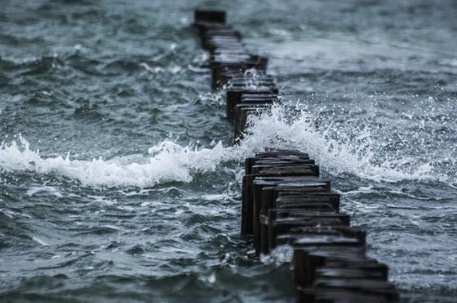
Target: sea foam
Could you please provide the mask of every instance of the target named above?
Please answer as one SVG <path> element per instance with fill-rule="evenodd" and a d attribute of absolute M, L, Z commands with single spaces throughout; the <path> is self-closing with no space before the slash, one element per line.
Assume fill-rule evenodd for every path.
<path fill-rule="evenodd" d="M 295 116 L 291 118 L 289 112 L 282 107 L 276 105 L 271 113 L 255 117 L 251 121 L 248 133 L 238 146 L 225 146 L 220 142 L 210 147 L 198 147 L 194 144 L 183 146 L 169 140 L 165 140 L 150 148 L 147 154 L 140 157 L 141 161 L 136 157 L 120 157 L 109 159 L 80 160 L 71 158 L 70 154 L 57 157 L 44 157 L 37 151 L 31 150 L 29 142 L 21 136 L 14 140 L 0 145 L 0 171 L 6 172 L 23 171 L 33 171 L 39 174 L 50 174 L 76 180 L 85 186 L 104 186 L 108 187 L 123 186 L 149 187 L 169 181 L 190 182 L 196 173 L 215 171 L 218 166 L 229 161 L 242 161 L 256 152 L 269 148 L 290 148 L 308 152 L 324 170 L 333 175 L 349 174 L 362 178 L 380 182 L 396 182 L 404 180 L 418 180 L 428 179 L 447 182 L 446 176 L 436 173 L 431 163 L 421 163 L 413 158 L 391 159 L 379 163 L 376 147 L 369 131 L 361 132 L 353 142 L 338 140 L 329 135 L 333 130 L 331 125 L 323 129 L 317 128 L 314 123 L 315 118 L 304 110 L 298 110 Z"/>

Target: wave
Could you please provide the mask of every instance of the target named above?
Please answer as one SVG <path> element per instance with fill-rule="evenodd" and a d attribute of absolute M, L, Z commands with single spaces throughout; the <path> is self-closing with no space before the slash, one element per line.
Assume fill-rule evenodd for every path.
<path fill-rule="evenodd" d="M 440 160 L 435 158 L 433 162 L 421 162 L 419 157 L 404 157 L 400 159 L 389 158 L 380 162 L 377 147 L 369 131 L 360 132 L 352 141 L 332 137 L 332 133 L 339 129 L 333 125 L 321 130 L 315 124 L 316 118 L 304 109 L 297 109 L 296 114 L 291 118 L 288 109 L 278 106 L 273 108 L 271 113 L 254 117 L 249 128 L 249 132 L 239 145 L 224 147 L 221 142 L 215 143 L 210 147 L 199 147 L 194 144 L 183 146 L 169 140 L 163 141 L 149 149 L 147 155 L 119 157 L 111 159 L 101 159 L 83 160 L 71 159 L 70 155 L 48 158 L 41 156 L 39 151 L 31 150 L 29 142 L 21 136 L 8 143 L 2 143 L 0 147 L 0 171 L 8 172 L 21 171 L 33 171 L 39 174 L 51 174 L 77 180 L 84 186 L 104 186 L 108 187 L 125 186 L 150 187 L 160 183 L 176 181 L 181 182 L 190 182 L 195 174 L 214 171 L 223 163 L 231 161 L 241 161 L 257 152 L 269 147 L 298 149 L 306 152 L 320 164 L 323 169 L 332 175 L 347 174 L 379 182 L 397 182 L 405 180 L 428 180 L 444 182 L 450 182 L 450 177 L 436 170 L 434 165 Z"/>
<path fill-rule="evenodd" d="M 107 160 L 101 158 L 89 160 L 72 160 L 69 154 L 62 156 L 51 158 L 42 157 L 38 151 L 31 150 L 29 142 L 20 135 L 18 139 L 8 144 L 3 143 L 0 147 L 0 170 L 9 172 L 16 171 L 33 171 L 39 174 L 51 174 L 77 180 L 83 185 L 92 186 L 131 186 L 146 187 L 153 186 L 159 183 L 173 181 L 188 182 L 192 180 L 191 172 L 198 171 L 208 171 L 215 170 L 218 162 L 223 158 L 225 150 L 220 143 L 210 149 L 205 148 L 197 149 L 191 146 L 183 147 L 171 141 L 165 141 L 149 149 L 150 156 L 145 156 L 135 162 L 128 162 L 133 157 L 120 157 Z"/>
<path fill-rule="evenodd" d="M 435 170 L 435 163 L 440 162 L 437 158 L 433 158 L 433 162 L 421 162 L 421 158 L 405 154 L 400 157 L 394 156 L 393 151 L 391 157 L 386 157 L 385 151 L 380 151 L 379 146 L 383 144 L 376 141 L 375 136 L 369 128 L 361 129 L 356 136 L 347 134 L 354 131 L 353 126 L 349 125 L 346 129 L 340 125 L 331 124 L 324 128 L 319 128 L 315 122 L 319 120 L 305 109 L 296 109 L 297 113 L 291 122 L 283 107 L 274 107 L 271 115 L 265 115 L 254 118 L 250 129 L 251 134 L 244 140 L 243 145 L 298 149 L 309 153 L 323 169 L 333 175 L 346 174 L 354 175 L 360 178 L 381 182 L 397 182 L 407 180 L 431 180 L 447 182 L 449 178 Z"/>

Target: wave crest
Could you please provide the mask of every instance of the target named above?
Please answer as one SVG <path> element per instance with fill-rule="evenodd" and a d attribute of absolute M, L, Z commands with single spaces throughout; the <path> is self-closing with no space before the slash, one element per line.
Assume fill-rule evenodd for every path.
<path fill-rule="evenodd" d="M 168 139 L 148 149 L 148 155 L 120 157 L 107 160 L 101 158 L 89 160 L 72 160 L 70 154 L 52 158 L 43 158 L 38 151 L 31 150 L 28 142 L 19 135 L 17 142 L 3 143 L 0 147 L 0 171 L 34 171 L 40 174 L 52 174 L 78 180 L 82 185 L 93 186 L 128 186 L 149 187 L 161 183 L 174 181 L 181 182 L 191 182 L 195 173 L 214 171 L 222 163 L 230 161 L 241 161 L 257 152 L 269 147 L 298 149 L 307 152 L 330 174 L 349 174 L 365 179 L 381 182 L 396 182 L 404 180 L 429 180 L 449 182 L 449 177 L 438 172 L 434 165 L 439 159 L 434 162 L 421 162 L 421 157 L 407 156 L 397 159 L 379 155 L 378 147 L 369 130 L 362 131 L 350 139 L 346 136 L 335 137 L 334 132 L 345 131 L 332 124 L 321 130 L 315 126 L 316 118 L 304 110 L 296 109 L 295 114 L 290 118 L 290 111 L 277 105 L 271 112 L 252 119 L 248 134 L 239 145 L 224 147 L 220 141 L 211 147 L 201 148 L 194 144 L 182 146 Z"/>

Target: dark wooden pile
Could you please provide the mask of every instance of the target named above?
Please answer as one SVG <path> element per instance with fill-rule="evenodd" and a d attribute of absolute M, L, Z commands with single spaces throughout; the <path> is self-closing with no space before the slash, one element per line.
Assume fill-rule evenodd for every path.
<path fill-rule="evenodd" d="M 340 212 L 340 195 L 331 191 L 331 181 L 319 177 L 319 168 L 307 153 L 291 150 L 268 149 L 252 158 L 246 158 L 242 190 L 242 214 L 241 233 L 244 238 L 252 239 L 257 255 L 268 254 L 279 245 L 289 245 L 293 247 L 294 253 L 293 260 L 294 276 L 298 294 L 298 302 L 340 303 L 394 302 L 398 300 L 399 295 L 393 284 L 388 281 L 388 266 L 366 256 L 366 235 L 363 230 L 350 226 L 350 216 Z M 226 14 L 222 11 L 196 10 L 194 26 L 198 28 L 202 43 L 202 47 L 210 52 L 209 65 L 211 72 L 213 89 L 225 89 L 227 118 L 235 124 L 235 141 L 239 140 L 246 131 L 246 125 L 249 116 L 269 109 L 273 103 L 278 102 L 278 90 L 272 78 L 266 72 L 268 59 L 261 56 L 250 53 L 242 43 L 241 34 L 226 23 Z"/>
<path fill-rule="evenodd" d="M 226 90 L 226 115 L 229 120 L 234 123 L 235 137 L 235 143 L 241 138 L 246 130 L 246 125 L 249 115 L 256 114 L 269 109 L 273 103 L 278 102 L 278 89 L 272 77 L 266 73 L 268 59 L 258 55 L 250 53 L 242 42 L 241 34 L 225 23 L 226 16 L 224 11 L 206 11 L 196 10 L 194 24 L 199 30 L 202 46 L 210 55 L 209 62 L 212 78 L 212 89 L 222 89 Z"/>

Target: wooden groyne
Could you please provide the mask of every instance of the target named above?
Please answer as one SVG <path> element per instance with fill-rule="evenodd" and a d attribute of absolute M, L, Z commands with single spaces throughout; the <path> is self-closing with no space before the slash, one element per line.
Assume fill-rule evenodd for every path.
<path fill-rule="evenodd" d="M 388 266 L 366 256 L 366 232 L 350 225 L 351 216 L 340 212 L 340 195 L 331 190 L 331 181 L 319 177 L 319 167 L 305 152 L 290 150 L 267 149 L 245 160 L 245 173 L 242 186 L 242 204 L 241 235 L 247 239 L 251 238 L 257 255 L 268 254 L 279 245 L 290 245 L 293 249 L 293 271 L 297 292 L 297 302 L 341 303 L 398 302 L 399 295 L 394 285 L 388 281 Z M 228 119 L 233 122 L 235 143 L 241 139 L 245 133 L 249 117 L 269 110 L 274 103 L 280 102 L 279 91 L 272 77 L 267 74 L 268 59 L 249 52 L 242 42 L 242 35 L 226 23 L 226 13 L 222 11 L 196 10 L 194 26 L 198 29 L 203 48 L 209 52 L 209 66 L 212 77 L 211 87 L 216 90 L 225 89 L 226 99 L 226 114 Z"/>

